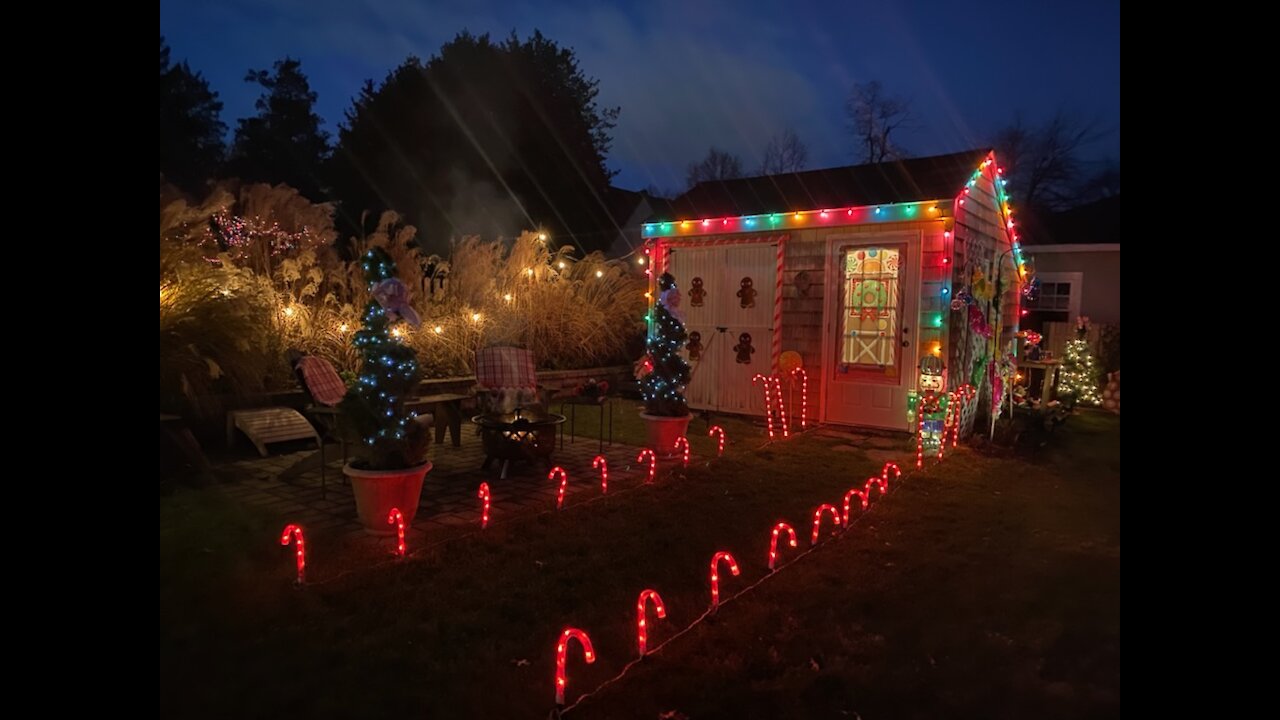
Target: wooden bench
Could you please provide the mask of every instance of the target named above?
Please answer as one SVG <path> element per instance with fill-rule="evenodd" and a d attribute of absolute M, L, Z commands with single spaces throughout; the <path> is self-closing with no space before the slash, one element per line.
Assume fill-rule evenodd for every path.
<path fill-rule="evenodd" d="M 226 429 L 228 449 L 233 446 L 235 429 L 239 429 L 245 433 L 263 457 L 267 456 L 266 444 L 301 439 L 314 439 L 319 446 L 321 438 L 312 425 L 297 411 L 289 408 L 273 407 L 228 412 Z"/>

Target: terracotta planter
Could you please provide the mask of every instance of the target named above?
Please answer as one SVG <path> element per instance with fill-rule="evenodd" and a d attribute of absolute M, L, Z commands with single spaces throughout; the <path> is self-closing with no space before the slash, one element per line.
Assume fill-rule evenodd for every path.
<path fill-rule="evenodd" d="M 647 447 L 654 450 L 659 457 L 671 457 L 674 453 L 674 446 L 678 438 L 687 435 L 687 428 L 692 418 L 692 414 L 679 417 L 657 416 L 641 413 L 646 425 L 648 442 Z"/>
<path fill-rule="evenodd" d="M 383 536 L 396 534 L 396 526 L 388 523 L 389 510 L 396 508 L 400 510 L 406 526 L 411 524 L 417 511 L 425 475 L 432 467 L 432 463 L 426 462 L 420 465 L 409 469 L 377 471 L 353 468 L 351 464 L 344 466 L 343 471 L 350 480 L 360 522 L 368 533 Z"/>

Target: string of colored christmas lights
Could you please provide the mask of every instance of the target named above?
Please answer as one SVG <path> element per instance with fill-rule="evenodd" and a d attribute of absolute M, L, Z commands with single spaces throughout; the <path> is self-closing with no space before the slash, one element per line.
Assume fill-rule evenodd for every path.
<path fill-rule="evenodd" d="M 897 222 L 923 219 L 940 219 L 950 215 L 944 201 L 938 199 L 864 206 L 851 206 L 714 218 L 687 219 L 643 224 L 642 233 L 647 238 L 656 238 L 740 232 L 755 232 L 826 225 L 842 225 L 872 222 Z"/>
<path fill-rule="evenodd" d="M 305 547 L 303 530 L 299 525 L 293 524 L 287 524 L 283 531 L 280 540 L 281 546 L 287 546 L 292 538 L 296 541 L 296 581 L 298 585 L 305 584 Z"/>
<path fill-rule="evenodd" d="M 654 605 L 655 612 L 658 618 L 666 619 L 666 611 L 662 599 L 655 590 L 645 589 L 640 593 L 637 603 L 637 639 L 638 653 L 641 658 L 646 654 L 647 640 L 646 603 L 651 600 Z"/>
<path fill-rule="evenodd" d="M 396 526 L 397 532 L 397 556 L 402 559 L 406 556 L 405 529 L 405 524 L 403 515 L 398 508 L 393 508 L 389 511 L 387 522 Z"/>
<path fill-rule="evenodd" d="M 712 425 L 708 431 L 708 437 L 718 435 L 717 457 L 723 456 L 725 443 L 725 431 L 719 425 Z"/>
<path fill-rule="evenodd" d="M 811 545 L 817 544 L 820 536 L 821 522 L 825 514 L 829 513 L 833 518 L 834 526 L 832 530 L 833 535 L 838 534 L 842 524 L 842 519 L 840 511 L 834 506 L 829 504 L 824 503 L 816 508 L 813 514 L 813 524 L 811 540 Z"/>
<path fill-rule="evenodd" d="M 556 466 L 548 473 L 548 480 L 554 481 L 558 474 L 560 480 L 558 489 L 556 506 L 558 511 L 562 507 L 567 486 L 568 476 L 566 472 L 562 467 Z"/>
<path fill-rule="evenodd" d="M 607 459 L 602 455 L 598 455 L 593 458 L 592 465 L 593 469 L 598 469 L 601 474 L 601 489 L 602 495 L 607 493 L 608 489 L 608 476 Z"/>

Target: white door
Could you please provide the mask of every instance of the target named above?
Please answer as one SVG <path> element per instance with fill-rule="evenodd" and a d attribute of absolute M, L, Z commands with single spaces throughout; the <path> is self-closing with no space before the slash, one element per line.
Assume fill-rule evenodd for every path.
<path fill-rule="evenodd" d="M 826 325 L 828 362 L 823 363 L 826 380 L 825 420 L 832 423 L 907 430 L 908 393 L 914 386 L 916 348 L 920 233 L 900 233 L 889 235 L 830 240 L 829 275 L 835 286 L 829 287 Z"/>
<path fill-rule="evenodd" d="M 681 293 L 688 339 L 682 354 L 691 366 L 691 379 L 685 393 L 690 407 L 699 410 L 764 415 L 763 391 L 759 385 L 753 386 L 750 378 L 757 373 L 769 375 L 772 369 L 773 320 L 776 284 L 776 244 L 732 244 L 714 247 L 679 247 L 668 250 L 666 268 L 675 278 Z"/>

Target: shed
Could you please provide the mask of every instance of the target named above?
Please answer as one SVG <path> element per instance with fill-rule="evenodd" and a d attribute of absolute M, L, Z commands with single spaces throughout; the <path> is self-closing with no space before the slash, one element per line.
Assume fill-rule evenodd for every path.
<path fill-rule="evenodd" d="M 670 271 L 681 290 L 689 341 L 683 352 L 693 370 L 686 394 L 692 409 L 764 415 L 764 399 L 752 376 L 777 373 L 783 352 L 798 352 L 808 377 L 810 421 L 912 431 L 915 404 L 926 386 L 942 394 L 970 383 L 979 391 L 976 408 L 990 405 L 989 363 L 1016 333 L 1022 262 L 1000 167 L 992 150 L 982 149 L 937 156 L 767 176 L 698 183 L 642 227 L 653 277 Z"/>

